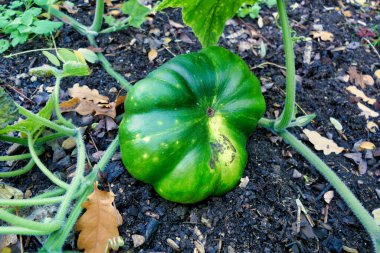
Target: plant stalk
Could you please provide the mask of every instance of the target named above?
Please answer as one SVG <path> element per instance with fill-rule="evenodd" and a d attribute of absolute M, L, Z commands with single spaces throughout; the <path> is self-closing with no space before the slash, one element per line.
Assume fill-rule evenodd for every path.
<path fill-rule="evenodd" d="M 286 94 L 284 110 L 282 112 L 279 118 L 275 121 L 274 129 L 278 132 L 285 130 L 289 125 L 293 119 L 295 103 L 295 93 L 296 89 L 295 78 L 295 59 L 293 47 L 293 42 L 291 36 L 291 31 L 286 11 L 286 7 L 282 0 L 277 0 L 277 4 L 279 12 L 280 20 L 282 29 L 284 46 L 286 63 Z"/>
<path fill-rule="evenodd" d="M 277 132 L 273 129 L 274 121 L 264 118 L 259 121 L 259 125 L 273 132 L 281 137 L 290 145 L 296 150 L 308 161 L 316 168 L 319 173 L 323 175 L 326 180 L 335 188 L 338 193 L 355 215 L 370 235 L 376 250 L 376 252 L 380 252 L 380 227 L 376 223 L 373 218 L 360 202 L 350 190 L 342 181 L 331 168 L 330 168 L 311 150 L 304 144 L 293 135 L 285 129 L 285 131 Z"/>
<path fill-rule="evenodd" d="M 102 53 L 97 53 L 98 58 L 106 72 L 111 76 L 119 83 L 122 88 L 128 91 L 134 86 L 128 82 L 121 74 L 115 71 L 110 63 Z M 90 35 L 87 35 L 88 40 L 91 46 L 98 48 L 98 46 L 95 40 L 95 37 Z"/>
<path fill-rule="evenodd" d="M 99 32 L 101 28 L 103 23 L 104 7 L 104 0 L 96 0 L 95 14 L 93 22 L 90 28 L 93 31 L 97 33 Z"/>
<path fill-rule="evenodd" d="M 35 163 L 32 158 L 31 160 L 23 167 L 17 170 L 4 172 L 0 172 L 0 178 L 7 178 L 19 176 L 24 174 L 28 172 L 34 167 Z"/>

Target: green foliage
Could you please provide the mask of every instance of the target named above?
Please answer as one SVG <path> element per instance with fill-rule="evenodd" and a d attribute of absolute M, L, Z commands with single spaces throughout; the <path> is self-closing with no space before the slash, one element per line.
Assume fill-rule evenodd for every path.
<path fill-rule="evenodd" d="M 130 91 L 125 102 L 125 111 L 124 118 L 119 128 L 120 144 L 123 162 L 131 175 L 140 180 L 153 185 L 158 194 L 169 200 L 184 203 L 193 203 L 209 197 L 222 195 L 234 188 L 240 179 L 247 161 L 246 142 L 249 135 L 253 132 L 258 121 L 263 116 L 265 109 L 265 102 L 262 95 L 259 81 L 241 58 L 225 49 L 213 46 L 196 53 L 178 56 L 163 65 L 136 84 Z"/>
<path fill-rule="evenodd" d="M 123 19 L 117 19 L 112 16 L 108 15 L 104 17 L 105 23 L 109 25 L 110 27 L 102 31 L 102 33 L 112 32 L 117 31 L 123 29 L 128 26 L 131 26 L 136 28 L 140 28 L 142 24 L 146 19 L 146 16 L 150 13 L 150 9 L 141 4 L 140 4 L 138 0 L 128 0 L 122 4 L 121 10 L 124 14 L 128 15 L 128 17 Z"/>
<path fill-rule="evenodd" d="M 216 45 L 223 31 L 226 21 L 234 16 L 240 7 L 244 2 L 248 2 L 248 4 L 254 4 L 257 0 L 252 0 L 248 1 L 240 0 L 233 1 L 229 0 L 210 0 L 206 1 L 202 0 L 165 0 L 158 6 L 157 10 L 162 10 L 169 7 L 181 7 L 183 14 L 183 20 L 185 24 L 191 27 L 201 43 L 203 47 L 214 45 Z"/>
<path fill-rule="evenodd" d="M 91 70 L 85 61 L 92 63 L 96 62 L 98 59 L 97 55 L 89 49 L 81 48 L 77 50 L 72 50 L 64 48 L 56 50 L 56 55 L 46 51 L 41 52 L 46 56 L 50 63 L 57 67 L 46 65 L 30 69 L 30 72 L 32 75 L 48 77 L 53 75 L 58 78 L 73 76 L 86 76 L 91 74 Z M 62 61 L 62 71 L 57 68 L 61 66 Z"/>
<path fill-rule="evenodd" d="M 42 9 L 37 7 L 33 7 L 33 0 L 19 0 L 17 1 L 13 1 L 7 5 L 0 5 L 0 33 L 4 34 L 9 35 L 9 39 L 7 40 L 4 39 L 0 41 L 0 54 L 8 49 L 10 45 L 13 47 L 24 43 L 29 39 L 37 35 L 49 35 L 49 34 L 62 26 L 62 22 L 56 22 L 44 19 L 41 20 Z"/>
<path fill-rule="evenodd" d="M 129 25 L 133 27 L 140 28 L 141 24 L 145 21 L 146 17 L 149 13 L 150 9 L 139 3 L 138 0 L 130 0 L 128 1 L 123 3 L 121 9 L 123 13 L 129 15 L 129 17 L 128 21 Z"/>
<path fill-rule="evenodd" d="M 17 120 L 19 116 L 18 109 L 14 103 L 14 102 L 11 97 L 8 96 L 2 88 L 0 88 L 0 129 L 3 128 Z"/>
<path fill-rule="evenodd" d="M 29 118 L 26 119 L 18 122 L 13 125 L 9 125 L 2 129 L 0 129 L 0 134 L 7 134 L 11 132 L 15 132 L 30 133 L 32 134 L 39 130 L 43 125 L 39 122 Z M 49 119 L 50 119 L 54 106 L 53 100 L 49 99 L 45 106 L 39 111 L 38 115 L 44 118 Z"/>
<path fill-rule="evenodd" d="M 245 3 L 238 9 L 237 16 L 243 18 L 244 18 L 249 15 L 250 17 L 250 18 L 254 19 L 258 17 L 262 5 L 265 4 L 270 8 L 275 5 L 276 5 L 276 0 L 258 0 L 254 5 Z"/>

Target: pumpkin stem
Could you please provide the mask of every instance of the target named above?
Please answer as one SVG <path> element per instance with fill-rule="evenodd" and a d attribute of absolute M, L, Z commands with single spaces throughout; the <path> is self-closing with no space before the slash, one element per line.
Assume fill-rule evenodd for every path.
<path fill-rule="evenodd" d="M 209 107 L 206 112 L 207 116 L 209 117 L 213 117 L 215 114 L 215 110 L 211 107 Z"/>

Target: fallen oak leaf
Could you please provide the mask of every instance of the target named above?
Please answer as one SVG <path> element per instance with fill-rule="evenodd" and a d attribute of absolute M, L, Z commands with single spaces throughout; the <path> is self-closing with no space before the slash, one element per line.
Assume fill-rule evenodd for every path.
<path fill-rule="evenodd" d="M 107 103 L 109 102 L 109 98 L 106 96 L 100 95 L 98 90 L 94 89 L 91 89 L 87 86 L 80 86 L 79 83 L 75 83 L 73 87 L 68 89 L 68 94 L 73 98 L 77 98 L 89 100 L 93 101 L 95 104 L 102 103 Z"/>
<path fill-rule="evenodd" d="M 118 210 L 113 205 L 115 196 L 113 192 L 107 192 L 98 189 L 97 181 L 94 185 L 94 191 L 88 196 L 88 200 L 81 205 L 88 210 L 80 217 L 75 227 L 76 231 L 80 231 L 77 243 L 78 249 L 84 249 L 84 253 L 92 253 L 109 252 L 109 246 L 110 240 L 115 240 L 112 238 L 120 238 L 118 228 L 122 223 L 122 218 Z"/>
<path fill-rule="evenodd" d="M 116 106 L 115 102 L 114 102 L 107 104 L 96 104 L 92 101 L 85 100 L 85 99 L 74 98 L 67 101 L 60 103 L 60 108 L 62 112 L 69 112 L 74 111 L 81 115 L 87 115 L 95 113 L 95 115 L 105 115 L 115 119 L 116 115 Z"/>
<path fill-rule="evenodd" d="M 334 152 L 334 153 L 339 154 L 345 149 L 343 148 L 338 146 L 334 141 L 324 137 L 315 131 L 311 131 L 307 129 L 302 130 L 306 136 L 307 136 L 309 140 L 314 146 L 316 150 L 321 150 L 326 155 L 328 155 Z"/>

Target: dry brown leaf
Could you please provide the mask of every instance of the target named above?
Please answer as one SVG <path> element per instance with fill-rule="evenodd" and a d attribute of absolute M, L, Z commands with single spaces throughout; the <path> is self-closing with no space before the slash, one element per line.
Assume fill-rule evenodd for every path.
<path fill-rule="evenodd" d="M 321 150 L 326 155 L 333 153 L 333 152 L 337 154 L 341 153 L 344 149 L 340 147 L 332 140 L 325 138 L 315 131 L 311 131 L 307 129 L 302 130 L 308 138 L 309 140 L 314 146 L 316 150 Z"/>
<path fill-rule="evenodd" d="M 153 49 L 149 51 L 148 56 L 149 61 L 152 62 L 158 55 L 158 54 L 157 50 Z"/>
<path fill-rule="evenodd" d="M 94 102 L 83 99 L 75 98 L 72 99 L 61 103 L 60 102 L 60 107 L 62 112 L 69 112 L 74 111 L 81 115 L 87 115 L 95 113 L 95 115 L 105 115 L 115 119 L 116 115 L 116 109 L 115 105 L 117 105 L 113 102 L 108 104 L 95 104 Z"/>
<path fill-rule="evenodd" d="M 118 106 L 123 105 L 127 96 L 125 95 L 119 95 L 121 96 L 117 96 L 115 103 L 115 107 L 120 107 Z"/>
<path fill-rule="evenodd" d="M 361 114 L 365 116 L 368 120 L 369 117 L 374 117 L 374 118 L 379 116 L 379 113 L 378 113 L 371 109 L 359 102 L 357 104 L 360 110 L 361 108 L 362 112 Z"/>
<path fill-rule="evenodd" d="M 365 102 L 369 102 L 367 103 L 371 105 L 375 104 L 376 100 L 377 99 L 370 98 L 365 95 L 363 91 L 360 90 L 355 86 L 352 85 L 346 88 L 346 90 L 347 90 L 352 94 L 359 98 L 360 98 Z"/>
<path fill-rule="evenodd" d="M 92 253 L 109 252 L 108 241 L 119 236 L 118 226 L 122 224 L 122 218 L 118 210 L 113 205 L 115 195 L 111 192 L 102 191 L 98 189 L 97 183 L 94 184 L 94 191 L 88 196 L 88 200 L 81 205 L 88 210 L 80 217 L 75 227 L 76 231 L 80 231 L 79 237 L 77 243 L 78 249 L 84 249 L 84 253 Z"/>
<path fill-rule="evenodd" d="M 109 102 L 109 98 L 106 96 L 100 95 L 98 90 L 94 89 L 91 89 L 87 86 L 80 86 L 79 83 L 75 83 L 73 87 L 68 89 L 68 91 L 69 95 L 73 98 L 77 98 L 84 99 L 92 101 L 96 104 L 101 103 L 107 103 Z"/>
<path fill-rule="evenodd" d="M 334 35 L 332 33 L 325 31 L 312 31 L 311 34 L 312 35 L 314 39 L 319 38 L 323 41 L 328 41 L 333 42 L 334 38 Z"/>

